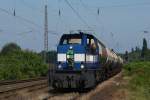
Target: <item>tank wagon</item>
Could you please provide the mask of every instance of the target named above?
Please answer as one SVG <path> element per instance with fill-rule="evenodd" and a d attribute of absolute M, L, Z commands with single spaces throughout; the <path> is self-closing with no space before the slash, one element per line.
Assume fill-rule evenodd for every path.
<path fill-rule="evenodd" d="M 50 77 L 51 84 L 50 85 L 54 88 L 88 88 L 93 87 L 97 84 L 120 72 L 123 62 L 122 58 L 116 54 L 113 50 L 108 49 L 104 44 L 95 37 L 93 35 L 81 32 L 77 33 L 71 34 L 63 34 L 61 38 L 59 44 L 57 48 L 57 63 L 55 67 L 55 69 L 52 75 L 48 76 Z"/>

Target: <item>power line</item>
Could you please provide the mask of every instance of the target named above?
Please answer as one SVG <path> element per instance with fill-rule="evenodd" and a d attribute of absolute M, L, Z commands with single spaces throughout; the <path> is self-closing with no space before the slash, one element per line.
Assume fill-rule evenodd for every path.
<path fill-rule="evenodd" d="M 72 10 L 78 17 L 87 27 L 88 25 L 88 28 L 91 28 L 87 23 L 80 15 L 73 7 L 68 1 L 69 0 L 65 0 L 66 3 Z"/>
<path fill-rule="evenodd" d="M 50 31 L 47 32 L 53 35 L 58 36 L 59 34 L 57 32 L 53 31 L 48 30 Z"/>
<path fill-rule="evenodd" d="M 39 25 L 33 22 L 32 21 L 20 16 L 16 15 L 16 13 L 14 12 L 12 13 L 5 9 L 1 8 L 0 7 L 0 11 L 1 11 L 13 17 L 23 21 L 29 24 L 31 24 L 37 27 L 39 28 L 37 29 L 41 28 Z M 14 10 L 15 12 L 15 9 Z M 14 13 L 15 13 L 15 14 L 14 15 Z"/>
<path fill-rule="evenodd" d="M 25 22 L 33 25 L 39 28 L 41 28 L 41 26 L 32 21 L 25 18 L 21 16 L 16 15 L 14 16 L 14 14 L 5 9 L 1 8 L 0 7 L 0 11 L 7 13 L 7 14 L 12 16 L 17 18 Z"/>
<path fill-rule="evenodd" d="M 33 10 L 34 11 L 40 12 L 42 14 L 45 12 L 36 7 L 33 7 L 33 5 L 31 6 L 32 5 L 28 3 L 24 0 L 20 0 L 18 1 L 22 2 L 23 5 Z"/>
<path fill-rule="evenodd" d="M 39 28 L 41 28 L 41 26 L 32 21 L 20 16 L 15 16 L 18 18 L 22 20 L 35 26 Z"/>
<path fill-rule="evenodd" d="M 0 7 L 0 11 L 7 13 L 7 14 L 13 16 L 11 17 L 15 17 L 21 20 L 25 22 L 33 25 L 37 27 L 37 29 L 42 28 L 41 27 L 41 26 L 37 24 L 32 21 L 25 18 L 17 15 L 15 16 L 14 15 L 14 14 L 5 9 L 1 8 Z M 55 35 L 57 35 L 57 32 L 53 32 L 53 34 L 50 30 L 47 32 L 50 32 L 50 34 Z M 33 28 L 32 30 L 34 30 Z M 39 30 L 37 30 L 37 31 L 38 31 Z"/>
<path fill-rule="evenodd" d="M 117 8 L 125 7 L 129 7 L 142 6 L 146 5 L 144 6 L 149 5 L 150 5 L 150 2 L 144 2 L 146 3 L 141 3 L 129 4 L 125 4 L 115 5 L 101 6 L 93 7 L 96 8 Z M 88 7 L 90 7 L 89 5 Z"/>
<path fill-rule="evenodd" d="M 84 0 L 79 0 L 81 5 L 82 5 L 82 8 L 83 6 L 85 10 L 91 14 L 89 15 L 93 15 L 96 19 L 96 21 L 98 24 L 102 24 L 101 25 L 102 30 L 101 28 L 102 32 L 103 33 L 104 29 L 105 30 L 103 21 L 102 20 L 102 14 L 100 14 L 101 10 L 100 8 L 99 11 L 99 15 L 93 12 L 94 11 L 90 9 L 83 1 Z M 101 33 L 101 37 L 104 37 L 102 35 L 104 34 L 102 34 Z M 97 13 L 98 13 L 98 12 L 97 11 Z M 100 17 L 101 17 L 101 18 L 100 19 Z M 97 27 L 97 26 L 96 25 L 96 27 Z"/>
<path fill-rule="evenodd" d="M 30 33 L 34 31 L 32 30 L 28 30 L 30 31 L 26 31 L 17 33 L 17 34 L 21 34 L 19 35 L 26 33 Z"/>

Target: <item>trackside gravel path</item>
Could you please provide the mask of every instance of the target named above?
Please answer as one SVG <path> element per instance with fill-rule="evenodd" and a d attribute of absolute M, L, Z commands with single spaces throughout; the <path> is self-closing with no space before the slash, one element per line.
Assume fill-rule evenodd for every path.
<path fill-rule="evenodd" d="M 122 89 L 122 85 L 123 86 L 125 82 L 123 80 L 122 72 L 109 79 L 100 84 L 94 89 L 88 93 L 77 99 L 80 100 L 127 100 L 127 91 L 124 89 Z"/>
<path fill-rule="evenodd" d="M 107 80 L 103 82 L 93 89 L 89 91 L 84 93 L 72 92 L 60 93 L 60 94 L 50 98 L 47 100 L 129 100 L 125 97 L 127 97 L 127 91 L 124 89 L 122 89 L 123 84 L 124 86 L 125 81 L 123 80 L 123 76 L 121 71 L 120 73 Z"/>

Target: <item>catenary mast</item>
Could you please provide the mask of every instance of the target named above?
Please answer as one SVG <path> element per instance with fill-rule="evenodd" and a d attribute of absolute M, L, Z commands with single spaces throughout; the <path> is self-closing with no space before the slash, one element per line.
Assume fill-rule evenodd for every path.
<path fill-rule="evenodd" d="M 45 50 L 44 55 L 45 61 L 46 61 L 48 49 L 48 16 L 47 7 L 47 3 L 45 6 L 45 17 L 44 30 L 44 52 Z"/>

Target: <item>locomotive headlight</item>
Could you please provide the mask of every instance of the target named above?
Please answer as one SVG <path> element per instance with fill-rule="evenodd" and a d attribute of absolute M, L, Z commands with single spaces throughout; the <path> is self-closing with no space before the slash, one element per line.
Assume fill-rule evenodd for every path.
<path fill-rule="evenodd" d="M 85 67 L 82 63 L 81 65 L 81 69 L 84 69 Z"/>
<path fill-rule="evenodd" d="M 61 64 L 59 64 L 58 67 L 60 70 L 62 68 Z"/>
<path fill-rule="evenodd" d="M 69 55 L 67 55 L 67 60 L 69 57 Z"/>

